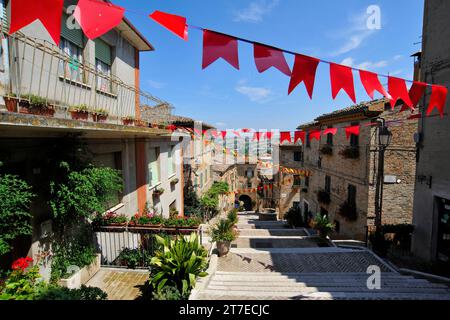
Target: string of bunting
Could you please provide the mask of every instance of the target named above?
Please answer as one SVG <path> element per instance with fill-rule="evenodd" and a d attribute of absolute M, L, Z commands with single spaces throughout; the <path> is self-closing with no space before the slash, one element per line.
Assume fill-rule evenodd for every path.
<path fill-rule="evenodd" d="M 261 73 L 273 67 L 277 69 L 290 78 L 288 94 L 292 93 L 297 86 L 303 82 L 310 98 L 313 97 L 317 69 L 320 63 L 329 64 L 332 97 L 334 100 L 342 90 L 356 103 L 353 71 L 358 72 L 360 80 L 368 95 L 373 99 L 374 93 L 378 92 L 390 100 L 392 110 L 400 98 L 408 108 L 414 110 L 417 103 L 425 93 L 427 87 L 431 87 L 430 101 L 426 113 L 428 117 L 436 108 L 442 118 L 449 88 L 440 85 L 408 80 L 354 68 L 279 48 L 269 45 L 200 27 L 188 25 L 185 17 L 159 11 L 155 11 L 148 16 L 156 22 L 187 42 L 189 29 L 196 29 L 203 32 L 203 51 L 202 68 L 204 69 L 220 59 L 227 61 L 230 65 L 239 70 L 238 41 L 253 45 L 254 59 L 257 70 Z M 36 20 L 40 20 L 49 33 L 54 42 L 58 45 L 60 41 L 63 0 L 42 0 L 38 1 L 20 0 L 11 0 L 11 20 L 9 34 L 15 33 Z M 83 31 L 89 39 L 94 39 L 104 34 L 120 24 L 124 16 L 125 8 L 97 0 L 79 0 L 73 15 Z M 295 59 L 292 71 L 285 58 L 285 54 L 294 55 Z M 388 79 L 388 91 L 383 87 L 379 79 L 380 76 Z M 411 89 L 407 88 L 406 82 L 412 83 Z"/>

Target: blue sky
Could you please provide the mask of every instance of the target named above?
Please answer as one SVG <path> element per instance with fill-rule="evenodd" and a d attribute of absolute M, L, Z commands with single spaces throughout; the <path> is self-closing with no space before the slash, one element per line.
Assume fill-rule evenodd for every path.
<path fill-rule="evenodd" d="M 419 51 L 422 31 L 423 0 L 370 1 L 362 0 L 317 0 L 313 1 L 295 0 L 151 0 L 116 0 L 115 3 L 131 10 L 126 15 L 150 41 L 157 51 L 141 54 L 141 85 L 143 89 L 175 105 L 174 113 L 195 118 L 215 125 L 219 128 L 244 128 L 294 130 L 298 124 L 311 121 L 318 115 L 352 105 L 352 101 L 341 91 L 336 100 L 332 100 L 328 64 L 319 64 L 313 99 L 310 100 L 302 83 L 289 97 L 287 93 L 289 78 L 273 68 L 262 74 L 258 73 L 254 63 L 252 45 L 239 42 L 240 71 L 236 70 L 224 61 L 219 60 L 205 70 L 201 70 L 202 52 L 202 32 L 190 29 L 188 42 L 181 40 L 155 23 L 144 15 L 159 10 L 188 17 L 188 23 L 265 43 L 330 61 L 347 64 L 380 73 L 412 79 L 413 67 L 412 53 Z M 381 30 L 370 30 L 365 26 L 368 18 L 366 11 L 371 4 L 381 8 Z M 357 101 L 366 101 L 370 99 L 362 88 L 358 74 L 354 73 Z M 292 69 L 293 56 L 285 55 Z M 380 78 L 383 84 L 387 83 L 386 78 Z"/>

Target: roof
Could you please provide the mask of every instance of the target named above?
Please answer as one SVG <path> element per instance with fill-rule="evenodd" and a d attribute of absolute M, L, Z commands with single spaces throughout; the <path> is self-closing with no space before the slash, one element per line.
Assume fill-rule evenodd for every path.
<path fill-rule="evenodd" d="M 115 29 L 120 30 L 121 35 L 129 41 L 140 51 L 154 51 L 155 49 L 145 36 L 125 17 L 124 17 L 122 21 Z M 112 3 L 112 0 L 105 0 L 103 2 Z"/>
<path fill-rule="evenodd" d="M 154 124 L 172 124 L 180 126 L 184 126 L 193 127 L 197 121 L 191 118 L 172 114 L 173 107 L 167 104 L 162 104 L 157 106 L 151 107 L 153 106 L 143 105 L 141 107 L 141 118 L 144 120 Z M 202 122 L 202 126 L 207 129 L 212 129 L 215 127 Z"/>
<path fill-rule="evenodd" d="M 317 126 L 320 124 L 316 121 L 311 121 L 313 122 L 303 123 L 305 124 L 301 124 L 296 128 L 299 129 L 304 129 L 316 126 Z"/>

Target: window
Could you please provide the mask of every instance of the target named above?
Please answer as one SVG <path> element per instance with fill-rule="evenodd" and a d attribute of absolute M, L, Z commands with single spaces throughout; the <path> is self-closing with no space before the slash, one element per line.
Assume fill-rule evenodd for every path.
<path fill-rule="evenodd" d="M 149 161 L 150 159 L 149 168 L 149 177 L 150 187 L 154 187 L 160 183 L 160 165 L 159 161 L 160 151 L 159 147 L 154 147 L 149 149 Z"/>
<path fill-rule="evenodd" d="M 84 38 L 82 30 L 77 28 L 69 29 L 66 23 L 69 16 L 64 13 L 62 18 L 61 35 L 60 47 L 64 54 L 69 57 L 68 61 L 61 61 L 59 74 L 63 77 L 72 81 L 84 82 L 84 79 L 82 69 L 80 66 L 83 62 Z"/>
<path fill-rule="evenodd" d="M 329 193 L 331 193 L 331 178 L 330 176 L 326 176 L 325 179 L 325 191 Z"/>
<path fill-rule="evenodd" d="M 168 154 L 168 173 L 169 177 L 175 174 L 176 172 L 176 161 L 175 146 L 170 146 L 170 148 Z"/>
<path fill-rule="evenodd" d="M 293 208 L 301 209 L 300 208 L 300 202 L 298 201 L 293 201 Z"/>
<path fill-rule="evenodd" d="M 294 161 L 299 162 L 303 161 L 302 160 L 302 152 L 300 151 L 296 152 L 294 152 Z"/>
<path fill-rule="evenodd" d="M 309 148 L 311 147 L 310 132 L 308 131 L 306 135 L 306 147 Z"/>
<path fill-rule="evenodd" d="M 301 176 L 299 175 L 295 175 L 293 176 L 294 180 L 294 184 L 292 185 L 297 186 L 301 186 Z"/>
<path fill-rule="evenodd" d="M 305 179 L 305 186 L 308 187 L 309 187 L 309 181 L 310 183 L 309 178 L 309 176 L 306 176 Z"/>
<path fill-rule="evenodd" d="M 356 207 L 356 186 L 352 185 L 348 185 L 348 200 L 347 200 L 349 205 L 355 207 Z"/>
<path fill-rule="evenodd" d="M 254 171 L 250 168 L 248 168 L 247 171 L 247 178 L 253 178 L 254 176 Z"/>
<path fill-rule="evenodd" d="M 333 144 L 333 135 L 332 133 L 328 133 L 327 136 L 327 142 L 326 142 L 328 146 L 332 146 Z M 329 128 L 331 128 L 330 126 Z"/>
<path fill-rule="evenodd" d="M 354 135 L 352 134 L 350 138 L 350 146 L 355 148 L 359 146 L 359 136 Z M 359 125 L 357 124 L 359 123 L 353 123 L 350 125 L 355 126 Z"/>
<path fill-rule="evenodd" d="M 97 89 L 101 91 L 108 92 L 112 92 L 111 72 L 112 60 L 112 48 L 104 41 L 98 38 L 95 41 L 95 49 L 96 65 L 96 69 L 98 73 L 97 78 Z"/>

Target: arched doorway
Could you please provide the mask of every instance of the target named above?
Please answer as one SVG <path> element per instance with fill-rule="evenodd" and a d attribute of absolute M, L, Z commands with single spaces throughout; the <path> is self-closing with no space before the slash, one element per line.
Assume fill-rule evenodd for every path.
<path fill-rule="evenodd" d="M 242 201 L 244 203 L 244 207 L 246 211 L 251 211 L 253 210 L 252 199 L 247 195 L 242 195 L 239 197 L 239 201 Z"/>

